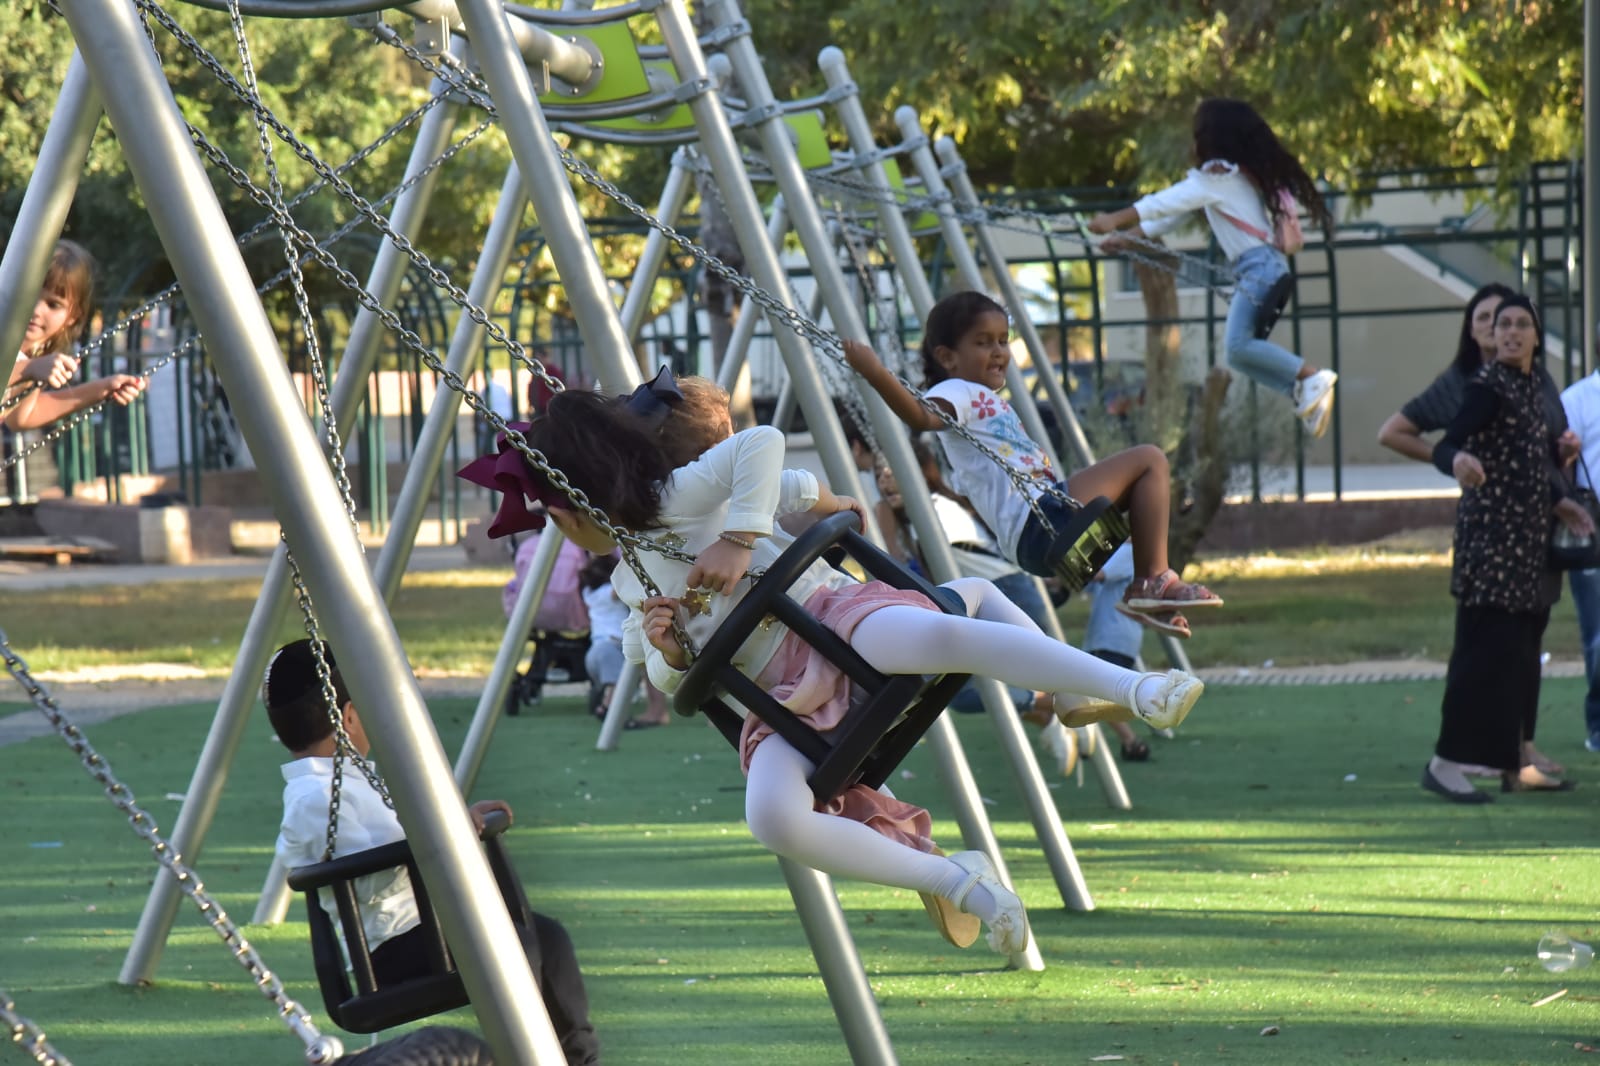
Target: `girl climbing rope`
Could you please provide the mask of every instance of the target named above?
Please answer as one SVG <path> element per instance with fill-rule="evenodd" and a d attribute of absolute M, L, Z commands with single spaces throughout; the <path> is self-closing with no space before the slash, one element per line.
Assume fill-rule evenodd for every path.
<path fill-rule="evenodd" d="M 620 402 L 590 393 L 566 392 L 523 435 L 613 525 L 632 531 L 655 550 L 634 553 L 651 585 L 619 566 L 617 592 L 630 606 L 624 649 L 663 691 L 675 692 L 697 648 L 742 599 L 752 567 L 771 565 L 788 541 L 774 526 L 775 515 L 807 511 L 820 515 L 861 508 L 855 500 L 834 495 L 807 471 L 783 469 L 784 437 L 769 426 L 730 435 L 684 467 L 672 469 L 658 436 Z M 1123 670 L 1049 638 L 987 581 L 966 578 L 951 583 L 971 617 L 943 614 L 922 594 L 864 583 L 818 562 L 805 572 L 788 593 L 843 639 L 876 670 L 888 674 L 982 673 L 1029 689 L 1081 693 L 1130 708 L 1152 724 L 1174 725 L 1185 717 L 1203 691 L 1202 682 L 1185 673 L 1141 674 Z M 918 891 L 951 942 L 964 913 L 988 924 L 990 948 L 1009 955 L 1025 949 L 1029 928 L 1022 903 L 999 879 L 982 851 L 938 855 L 929 836 L 929 814 L 880 791 L 857 785 L 820 812 L 806 781 L 813 766 L 786 741 L 753 717 L 746 719 L 740 749 L 748 777 L 746 815 L 755 837 L 775 852 L 824 872 Z M 781 624 L 763 625 L 733 656 L 733 663 L 821 733 L 838 724 L 849 710 L 850 684 L 842 672 Z M 567 537 L 592 551 L 610 551 L 618 530 L 602 528 L 517 451 L 508 448 L 461 471 L 467 479 L 507 493 L 491 534 L 542 525 L 545 513 Z"/>
<path fill-rule="evenodd" d="M 1015 411 L 998 395 L 1010 357 L 1010 322 L 1002 306 L 985 294 L 969 291 L 946 296 L 929 312 L 921 347 L 928 392 L 920 398 L 888 370 L 865 342 L 843 341 L 846 360 L 914 432 L 936 431 L 950 466 L 953 486 L 967 497 L 998 538 L 1005 556 L 1027 572 L 1046 578 L 1054 573 L 1049 554 L 1056 530 L 1069 520 L 1072 506 L 1062 496 L 1085 500 L 1103 496 L 1128 513 L 1137 574 L 1118 609 L 1155 629 L 1182 637 L 1191 635 L 1183 609 L 1221 605 L 1223 601 L 1204 586 L 1185 583 L 1168 567 L 1167 542 L 1170 488 L 1166 455 L 1154 445 L 1138 445 L 1093 464 L 1060 482 L 1042 450 L 1027 436 Z M 988 456 L 970 437 L 994 454 Z"/>
<path fill-rule="evenodd" d="M 1108 253 L 1128 248 L 1140 238 L 1157 236 L 1175 227 L 1197 209 L 1202 212 L 1235 273 L 1235 290 L 1225 326 L 1224 345 L 1230 365 L 1256 382 L 1290 397 L 1306 430 L 1317 438 L 1325 433 L 1331 417 L 1337 374 L 1318 368 L 1266 339 L 1293 286 L 1286 256 L 1297 253 L 1302 243 L 1297 211 L 1302 206 L 1326 233 L 1333 223 L 1322 197 L 1305 169 L 1280 143 L 1264 119 L 1246 102 L 1214 97 L 1199 104 L 1193 119 L 1193 153 L 1197 165 L 1181 183 L 1144 197 L 1128 208 L 1096 215 L 1087 225 L 1092 234 L 1114 234 L 1099 246 Z"/>

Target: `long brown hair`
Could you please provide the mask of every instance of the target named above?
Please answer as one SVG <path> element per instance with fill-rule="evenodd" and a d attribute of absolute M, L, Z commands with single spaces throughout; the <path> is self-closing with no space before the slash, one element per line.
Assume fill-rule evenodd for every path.
<path fill-rule="evenodd" d="M 1207 98 L 1199 104 L 1193 118 L 1194 156 L 1198 166 L 1213 160 L 1223 160 L 1239 166 L 1255 182 L 1274 224 L 1278 221 L 1280 190 L 1287 190 L 1327 235 L 1332 232 L 1332 219 L 1322 196 L 1311 177 L 1297 159 L 1284 148 L 1264 118 L 1247 102 L 1227 98 Z"/>
<path fill-rule="evenodd" d="M 65 351 L 79 335 L 88 318 L 92 301 L 95 260 L 84 247 L 71 240 L 61 239 L 56 243 L 41 290 L 57 295 L 67 301 L 70 309 L 68 317 L 59 331 L 41 342 L 37 356 Z"/>
<path fill-rule="evenodd" d="M 616 525 L 639 532 L 660 526 L 661 488 L 674 469 L 657 442 L 620 401 L 588 390 L 570 389 L 552 396 L 542 417 L 537 417 L 523 434 L 529 445 L 538 451 Z M 532 469 L 532 475 L 549 485 L 549 479 Z"/>

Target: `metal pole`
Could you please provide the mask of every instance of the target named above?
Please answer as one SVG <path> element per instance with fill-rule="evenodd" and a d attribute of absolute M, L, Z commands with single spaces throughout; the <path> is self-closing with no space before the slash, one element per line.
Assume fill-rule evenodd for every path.
<path fill-rule="evenodd" d="M 894 119 L 901 131 L 908 152 L 923 186 L 924 193 L 935 201 L 931 208 L 938 215 L 945 240 L 962 281 L 968 288 L 981 291 L 986 287 L 982 272 L 958 218 L 914 108 L 903 106 L 895 110 Z M 1007 366 L 1006 377 L 1014 401 L 1013 406 L 1029 434 L 1044 452 L 1057 471 L 1064 470 L 1040 418 L 1019 368 L 1014 361 Z M 1005 269 L 1002 261 L 997 269 Z"/>
<path fill-rule="evenodd" d="M 102 112 L 81 53 L 74 52 L 70 64 L 0 265 L 0 382 L 9 381 L 29 320 L 40 295 L 56 239 L 62 231 Z M 19 479 L 24 476 L 24 463 L 16 466 Z"/>
<path fill-rule="evenodd" d="M 510 681 L 527 640 L 537 608 L 542 601 L 559 552 L 565 539 L 551 522 L 546 525 L 528 570 L 525 574 L 487 682 L 480 698 L 454 768 L 455 779 L 464 794 L 470 793 L 487 751 L 488 743 L 503 709 Z"/>
<path fill-rule="evenodd" d="M 387 601 L 396 596 L 450 439 L 456 428 L 462 394 L 443 386 L 435 394 L 416 442 L 395 507 L 390 532 L 379 555 L 375 570 L 377 582 Z M 489 307 L 500 290 L 528 198 L 515 162 L 508 166 L 496 207 L 477 258 L 477 264 L 467 297 L 477 307 Z M 485 328 L 466 313 L 459 315 L 445 362 L 446 370 L 464 376 L 481 347 Z"/>
<path fill-rule="evenodd" d="M 1600 0 L 1584 0 L 1584 130 L 1582 180 L 1582 257 L 1583 341 L 1578 346 L 1581 367 L 1588 368 L 1595 366 L 1594 355 L 1600 336 L 1600 190 Z"/>
<path fill-rule="evenodd" d="M 730 393 L 734 392 L 741 378 L 747 375 L 748 350 L 756 328 L 764 314 L 759 307 L 747 302 L 741 311 L 724 356 L 724 363 L 718 368 L 717 379 L 719 386 Z M 773 247 L 778 247 L 788 229 L 788 216 L 781 193 L 774 198 L 766 230 L 767 238 Z M 775 334 L 784 327 L 774 327 Z M 790 296 L 787 288 L 783 295 Z"/>
<path fill-rule="evenodd" d="M 614 751 L 618 746 L 620 735 L 628 718 L 627 709 L 632 702 L 632 698 L 639 685 L 644 672 L 642 666 L 630 660 L 624 660 L 596 742 L 596 751 Z"/>
<path fill-rule="evenodd" d="M 1030 355 L 1062 433 L 1075 450 L 1082 466 L 1095 462 L 1092 450 L 1058 377 L 1052 370 L 1052 363 L 1009 269 L 1009 265 L 993 233 L 985 222 L 974 219 L 969 224 L 1015 325 Z M 975 190 L 953 139 L 942 136 L 935 144 L 935 150 L 964 209 L 978 212 L 981 208 Z M 1031 396 L 1023 392 L 1022 397 L 1031 405 Z M 1061 355 L 1064 369 L 1067 354 L 1064 350 Z"/>
<path fill-rule="evenodd" d="M 780 856 L 778 861 L 819 968 L 855 1066 L 891 1066 L 898 1062 L 876 1006 L 876 1001 L 830 879 L 825 874 Z"/>
<path fill-rule="evenodd" d="M 140 26 L 134 4 L 115 0 L 65 0 L 65 12 L 160 238 L 211 350 L 245 439 L 262 468 L 263 482 L 326 624 L 351 693 L 370 723 L 374 753 L 388 773 L 396 808 L 496 1060 L 553 1065 L 565 1061 L 508 914 L 499 907 L 478 907 L 476 902 L 498 898 L 495 884 L 394 628 L 366 565 L 318 442 L 305 419 L 271 327 L 206 173 L 187 135 L 177 104 Z"/>
<path fill-rule="evenodd" d="M 287 552 L 281 542 L 274 550 L 262 586 L 171 835 L 172 844 L 192 865 L 199 857 L 258 695 L 261 678 L 292 600 Z M 125 985 L 152 981 L 181 902 L 181 891 L 174 878 L 164 874 L 156 876 L 118 980 Z M 341 427 L 350 426 L 364 397 L 378 351 L 380 320 L 362 307 L 353 324 L 329 395 L 335 421 Z M 462 105 L 449 100 L 424 115 L 408 160 L 406 178 L 415 177 L 447 147 Z M 392 305 L 400 290 L 409 261 L 386 241 L 374 260 L 366 288 L 381 302 Z M 399 234 L 418 230 L 439 176 L 436 169 L 399 194 L 389 220 Z M 289 896 L 282 872 L 268 872 L 256 912 L 282 920 Z M 383 462 L 381 453 L 368 461 Z"/>
<path fill-rule="evenodd" d="M 769 116 L 755 123 L 766 161 L 785 198 L 794 228 L 813 268 L 814 277 L 835 326 L 843 336 L 866 337 L 868 333 L 820 216 L 752 42 L 747 35 L 731 35 L 723 44 L 752 113 Z M 1038 838 L 1066 901 L 1085 902 L 1087 895 L 1052 800 L 1004 687 L 991 679 L 981 679 L 978 688 L 1030 808 Z M 881 451 L 899 478 L 903 498 L 929 570 L 939 582 L 961 576 L 917 463 L 906 431 L 883 399 L 871 389 L 860 390 Z M 954 792 L 950 800 L 958 808 L 967 808 L 962 824 L 987 829 L 988 820 L 976 789 Z M 709 9 L 714 20 L 726 32 L 743 21 L 735 0 L 713 0 Z M 947 759 L 965 761 L 953 728 L 929 731 L 937 747 L 950 749 Z M 968 846 L 987 849 L 1004 877 L 1004 862 L 991 830 L 967 839 Z M 1031 940 L 1026 950 L 1013 958 L 1013 965 L 1033 969 L 1044 968 L 1036 946 Z M 825 416 L 837 432 L 837 421 L 830 407 Z M 806 418 L 816 431 L 817 423 L 809 410 Z M 963 775 L 950 774 L 952 785 Z"/>
<path fill-rule="evenodd" d="M 610 290 L 533 87 L 527 67 L 520 56 L 508 22 L 512 18 L 496 0 L 459 0 L 458 8 L 508 140 L 564 288 L 585 347 L 585 359 L 593 364 L 602 387 L 613 393 L 628 392 L 643 380 L 610 294 Z"/>
<path fill-rule="evenodd" d="M 636 339 L 650 305 L 654 281 L 658 276 L 664 263 L 670 242 L 660 230 L 652 228 L 647 235 L 620 313 L 623 331 L 629 339 Z M 687 200 L 692 172 L 687 149 L 680 146 L 673 154 L 669 173 L 658 204 L 656 216 L 669 226 L 675 225 Z"/>

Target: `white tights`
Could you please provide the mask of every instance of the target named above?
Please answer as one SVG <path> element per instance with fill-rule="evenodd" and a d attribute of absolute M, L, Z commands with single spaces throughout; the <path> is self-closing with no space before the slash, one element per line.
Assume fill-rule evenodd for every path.
<path fill-rule="evenodd" d="M 1135 689 L 1142 676 L 1046 636 L 1030 618 L 991 583 L 978 578 L 961 578 L 944 585 L 961 595 L 972 618 L 903 605 L 887 606 L 868 615 L 856 628 L 849 643 L 874 668 L 885 674 L 973 673 L 1021 688 L 1045 692 L 1070 692 L 1133 707 Z"/>
<path fill-rule="evenodd" d="M 977 672 L 1020 687 L 1050 692 L 1067 691 L 1130 705 L 1140 676 L 1043 635 L 1029 618 L 986 580 L 960 579 L 948 585 L 960 594 L 974 617 L 967 618 L 910 606 L 889 606 L 874 612 L 856 626 L 850 645 L 875 668 L 884 673 Z M 953 898 L 967 877 L 966 871 L 947 858 L 921 852 L 883 836 L 861 823 L 815 811 L 807 779 L 814 766 L 779 736 L 772 735 L 757 747 L 749 768 L 745 811 L 752 833 L 765 847 L 790 859 L 829 874 Z M 966 908 L 988 921 L 988 893 L 976 892 Z"/>

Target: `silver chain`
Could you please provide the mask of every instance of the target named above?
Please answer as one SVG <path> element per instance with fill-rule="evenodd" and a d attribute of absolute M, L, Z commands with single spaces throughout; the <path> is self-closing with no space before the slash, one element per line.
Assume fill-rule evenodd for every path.
<path fill-rule="evenodd" d="M 49 430 L 41 436 L 16 449 L 0 461 L 0 471 L 8 470 L 38 450 L 55 442 L 72 429 L 86 421 L 105 408 L 112 401 L 107 397 L 52 423 Z M 176 360 L 200 339 L 197 335 L 140 372 L 137 376 L 148 382 L 157 372 Z"/>
<path fill-rule="evenodd" d="M 25 661 L 13 650 L 4 631 L 0 629 L 0 657 L 35 706 L 78 757 L 85 770 L 101 785 L 108 798 L 128 819 L 135 833 L 148 843 L 158 862 L 169 871 L 179 886 L 230 949 L 236 961 L 249 972 L 258 989 L 277 1006 L 279 1019 L 305 1044 L 307 1063 L 331 1063 L 343 1054 L 338 1040 L 320 1034 L 307 1011 L 287 994 L 280 980 L 265 964 L 215 898 L 206 892 L 200 879 L 162 835 L 150 814 L 139 806 L 131 790 L 116 777 L 107 761 L 96 751 L 76 725 L 69 721 L 45 687 L 32 675 Z"/>
<path fill-rule="evenodd" d="M 838 174 L 809 171 L 806 175 L 807 183 L 846 191 L 858 200 L 895 206 L 904 211 L 936 211 L 947 207 L 954 218 L 965 223 L 1026 234 L 1061 239 L 1089 250 L 1099 247 L 1086 230 L 1081 213 L 1068 213 L 1071 232 L 1056 228 L 1062 224 L 1062 215 L 1000 205 L 977 204 L 958 200 L 952 195 L 920 195 L 848 179 Z M 1121 236 L 1129 247 L 1116 255 L 1166 273 L 1190 277 L 1206 276 L 1215 279 L 1201 283 L 1225 298 L 1231 298 L 1236 291 L 1227 284 L 1234 279 L 1234 272 L 1227 264 L 1180 251 L 1148 238 Z M 1034 224 L 1025 226 L 1003 222 L 999 218 L 1018 218 Z"/>
<path fill-rule="evenodd" d="M 583 514 L 616 542 L 649 595 L 661 594 L 629 548 L 649 550 L 692 564 L 694 556 L 618 528 L 516 431 L 510 429 L 460 377 L 442 364 L 435 353 L 389 309 L 383 306 L 329 253 L 304 239 L 304 230 L 217 147 L 191 126 L 191 136 L 204 155 L 272 216 L 272 222 L 303 238 L 300 244 L 367 308 L 453 390 L 459 393 L 472 411 L 499 432 Z M 194 39 L 150 0 L 137 2 L 265 123 L 278 137 L 319 174 L 472 319 L 555 392 L 565 387 L 510 337 L 441 270 L 342 179 Z M 427 67 L 443 80 L 452 80 L 436 63 Z M 764 571 L 753 568 L 746 576 L 758 580 Z M 694 654 L 693 644 L 684 643 L 686 652 Z"/>
<path fill-rule="evenodd" d="M 44 1032 L 32 1021 L 16 1011 L 16 1004 L 4 989 L 0 989 L 0 1023 L 4 1023 L 12 1042 L 20 1046 L 41 1066 L 71 1066 L 70 1062 L 50 1045 Z"/>
<path fill-rule="evenodd" d="M 340 705 L 320 634 L 312 597 L 284 534 L 279 531 L 310 645 L 323 701 L 335 737 L 324 861 L 334 857 L 342 798 L 343 763 L 347 757 L 353 759 L 374 790 L 391 810 L 394 803 L 374 767 L 355 751 L 343 723 L 343 709 Z M 317 404 L 323 420 L 327 455 L 346 515 L 359 540 L 359 521 L 343 454 L 343 447 L 329 393 L 326 369 L 309 298 L 304 285 L 298 236 L 306 231 L 279 225 L 291 288 L 301 323 Z M 261 120 L 262 106 L 251 107 L 268 178 L 268 192 L 276 217 L 290 217 L 266 124 Z M 245 86 L 256 106 L 261 104 L 250 48 L 245 35 L 239 0 L 229 0 L 229 17 L 245 80 Z"/>

